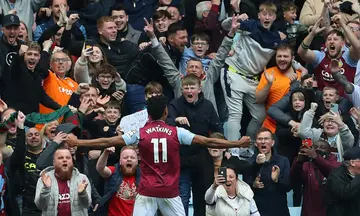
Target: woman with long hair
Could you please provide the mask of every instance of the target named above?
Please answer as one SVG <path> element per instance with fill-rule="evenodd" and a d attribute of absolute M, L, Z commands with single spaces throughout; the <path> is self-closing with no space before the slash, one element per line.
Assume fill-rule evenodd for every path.
<path fill-rule="evenodd" d="M 234 166 L 228 165 L 226 168 L 226 177 L 221 175 L 216 176 L 213 184 L 209 188 L 206 192 L 205 196 L 205 200 L 208 205 L 207 209 L 206 214 L 210 216 L 210 215 L 235 216 L 260 216 L 255 202 L 253 198 L 254 194 L 249 185 L 243 181 L 239 179 L 236 171 Z"/>
<path fill-rule="evenodd" d="M 101 47 L 97 45 L 89 46 L 84 44 L 83 50 L 80 58 L 78 58 L 75 64 L 74 70 L 75 80 L 79 83 L 90 83 L 96 72 L 102 65 L 107 64 L 107 60 L 104 52 Z"/>

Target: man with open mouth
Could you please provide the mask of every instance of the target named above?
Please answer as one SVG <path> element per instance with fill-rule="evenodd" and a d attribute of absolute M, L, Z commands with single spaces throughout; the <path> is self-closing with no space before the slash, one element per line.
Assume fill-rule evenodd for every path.
<path fill-rule="evenodd" d="M 0 85 L 0 89 L 5 89 L 7 83 L 5 79 L 4 81 L 4 76 L 9 73 L 9 69 L 14 58 L 17 54 L 20 47 L 21 41 L 17 39 L 19 34 L 20 21 L 18 16 L 17 15 L 9 14 L 11 15 L 6 15 L 3 17 L 1 30 L 3 34 L 0 40 L 0 49 L 1 47 L 0 56 L 0 76 L 1 80 Z M 2 96 L 3 91 L 0 91 Z"/>
<path fill-rule="evenodd" d="M 106 166 L 107 164 L 109 155 L 115 153 L 115 147 L 111 147 L 106 149 L 99 158 L 99 159 L 95 167 L 102 177 L 106 179 L 104 195 L 101 201 L 100 211 L 103 215 L 114 216 L 125 216 L 132 215 L 136 196 L 137 194 L 137 189 L 140 177 L 140 171 L 138 165 L 138 158 L 137 153 L 135 147 L 131 146 L 126 146 L 121 149 L 120 158 L 119 162 L 112 166 Z"/>
<path fill-rule="evenodd" d="M 355 82 L 355 84 L 359 84 L 360 79 L 355 79 L 356 66 L 360 56 L 360 42 L 351 29 L 346 24 L 340 14 L 337 14 L 332 17 L 332 21 L 343 30 L 343 32 L 337 29 L 333 29 L 327 33 L 325 45 L 327 50 L 323 51 L 311 50 L 309 48 L 315 36 L 320 33 L 324 32 L 325 27 L 320 27 L 320 23 L 324 21 L 322 17 L 316 22 L 308 36 L 302 42 L 298 49 L 299 56 L 307 63 L 312 65 L 314 69 L 314 73 L 317 81 L 318 89 L 321 90 L 326 86 L 331 86 L 335 88 L 339 91 L 340 96 L 345 96 L 345 94 L 343 86 L 333 78 L 331 71 L 331 61 L 337 60 L 340 73 L 344 75 L 350 82 Z M 345 38 L 347 38 L 351 45 L 349 49 L 344 51 L 343 48 L 345 44 Z"/>
<path fill-rule="evenodd" d="M 41 70 L 38 66 L 40 58 L 40 53 L 41 49 L 40 45 L 35 42 L 29 42 L 25 45 L 21 45 L 18 51 L 18 55 L 14 56 L 13 63 L 9 74 L 2 76 L 3 80 L 7 82 L 7 86 L 2 95 L 3 100 L 6 101 L 9 106 L 28 114 L 34 112 L 39 112 L 39 103 L 46 107 L 56 110 L 60 108 L 60 105 L 55 102 L 47 95 L 42 86 L 43 77 L 42 76 Z"/>
<path fill-rule="evenodd" d="M 260 215 L 273 216 L 290 216 L 289 210 L 287 204 L 287 194 L 291 189 L 289 177 L 290 165 L 287 158 L 278 154 L 273 147 L 275 143 L 274 138 L 274 134 L 268 129 L 263 127 L 258 130 L 256 137 L 256 145 L 258 153 L 253 156 L 252 161 L 252 167 L 251 176 L 246 180 L 249 185 L 251 185 L 254 193 L 254 199 L 257 205 Z"/>

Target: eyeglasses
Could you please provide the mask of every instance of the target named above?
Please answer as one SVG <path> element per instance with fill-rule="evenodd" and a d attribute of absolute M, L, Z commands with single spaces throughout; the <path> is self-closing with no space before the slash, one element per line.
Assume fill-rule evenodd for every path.
<path fill-rule="evenodd" d="M 113 79 L 113 76 L 111 76 L 99 75 L 98 78 L 104 80 L 106 79 L 109 80 Z"/>
<path fill-rule="evenodd" d="M 203 46 L 207 46 L 209 44 L 205 42 L 193 42 L 192 45 L 197 46 L 201 46 L 199 45 Z"/>
<path fill-rule="evenodd" d="M 57 63 L 70 61 L 70 59 L 68 58 L 57 58 L 53 59 L 54 60 L 52 61 Z"/>
<path fill-rule="evenodd" d="M 359 31 L 360 29 L 360 27 L 350 27 L 350 30 L 354 32 Z"/>

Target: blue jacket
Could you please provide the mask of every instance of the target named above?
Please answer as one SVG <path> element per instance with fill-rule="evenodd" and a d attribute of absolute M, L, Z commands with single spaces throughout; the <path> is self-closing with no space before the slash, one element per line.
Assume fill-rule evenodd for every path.
<path fill-rule="evenodd" d="M 255 154 L 251 160 L 252 164 L 251 178 L 247 179 L 247 183 L 251 186 L 254 192 L 254 199 L 256 203 L 261 216 L 290 216 L 288 207 L 287 202 L 287 192 L 291 190 L 289 178 L 290 172 L 290 167 L 289 162 L 287 158 L 276 153 L 276 151 L 272 150 L 273 154 L 270 160 L 262 164 L 256 164 L 256 158 L 257 154 Z M 274 183 L 271 178 L 272 168 L 276 164 L 280 169 L 280 175 L 277 183 Z M 260 180 L 264 184 L 264 188 L 258 189 L 253 187 L 253 183 L 255 180 L 255 178 L 260 175 Z"/>
<path fill-rule="evenodd" d="M 107 215 L 108 213 L 108 206 L 109 202 L 113 196 L 117 191 L 122 182 L 124 176 L 120 170 L 120 165 L 118 162 L 115 166 L 115 172 L 109 177 L 105 183 L 104 190 L 104 195 L 102 196 L 99 204 L 101 215 Z M 138 166 L 136 173 L 136 186 L 138 186 L 140 179 L 141 171 L 140 173 L 140 169 Z"/>

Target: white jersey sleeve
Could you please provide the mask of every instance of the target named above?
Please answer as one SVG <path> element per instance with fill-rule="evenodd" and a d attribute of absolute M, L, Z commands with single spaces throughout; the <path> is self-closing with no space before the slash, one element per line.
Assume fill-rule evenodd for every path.
<path fill-rule="evenodd" d="M 177 127 L 176 126 L 177 131 L 178 139 L 181 145 L 191 145 L 193 139 L 195 135 L 191 132 L 183 128 Z"/>
<path fill-rule="evenodd" d="M 126 145 L 128 145 L 137 144 L 140 138 L 140 135 L 139 130 L 133 130 L 129 131 L 122 135 L 122 137 Z"/>

